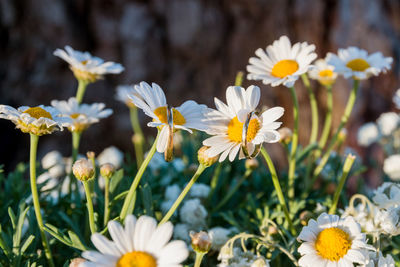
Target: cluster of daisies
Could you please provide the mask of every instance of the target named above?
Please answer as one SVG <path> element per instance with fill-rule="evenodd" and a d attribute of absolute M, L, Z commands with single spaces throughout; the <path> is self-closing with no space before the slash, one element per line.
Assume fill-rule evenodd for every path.
<path fill-rule="evenodd" d="M 215 98 L 215 109 L 206 106 L 190 100 L 177 107 L 171 107 L 168 103 L 163 89 L 156 83 L 141 82 L 133 86 L 118 88 L 117 99 L 125 103 L 128 107 L 141 109 L 152 120 L 146 125 L 158 129 L 155 146 L 158 153 L 164 153 L 165 160 L 171 160 L 177 131 L 184 130 L 191 133 L 195 130 L 204 132 L 211 136 L 203 141 L 206 158 L 218 158 L 219 162 L 256 157 L 262 148 L 263 143 L 275 143 L 281 140 L 279 119 L 284 115 L 283 107 L 272 107 L 261 112 L 258 108 L 261 96 L 260 88 L 254 85 L 244 88 L 240 86 L 229 86 L 226 91 L 226 102 Z M 306 74 L 326 86 L 332 85 L 339 74 L 355 80 L 363 80 L 390 69 L 392 58 L 386 58 L 380 53 L 369 54 L 364 50 L 353 47 L 339 50 L 337 55 L 329 52 L 325 59 L 314 61 L 317 57 L 314 46 L 305 42 L 292 45 L 288 37 L 283 36 L 265 49 L 258 49 L 249 61 L 247 80 L 260 80 L 266 85 L 293 87 L 298 78 Z M 158 267 L 182 266 L 189 254 L 187 246 L 183 241 L 170 241 L 173 235 L 173 225 L 169 222 L 158 224 L 155 219 L 147 216 L 136 217 L 128 214 L 123 221 L 124 225 L 112 220 L 107 223 L 107 229 L 112 241 L 99 233 L 92 233 L 91 240 L 97 251 L 85 251 L 82 255 L 84 259 L 80 259 L 79 266 Z M 72 71 L 79 82 L 77 96 L 66 101 L 52 101 L 51 106 L 21 107 L 17 109 L 4 105 L 0 105 L 0 118 L 11 120 L 22 132 L 37 136 L 46 135 L 66 127 L 75 136 L 79 135 L 91 125 L 112 114 L 112 109 L 106 109 L 103 103 L 81 104 L 87 85 L 100 79 L 107 74 L 116 74 L 123 71 L 123 66 L 113 62 L 105 62 L 87 52 L 83 53 L 66 46 L 65 50 L 57 49 L 54 54 L 68 62 Z M 351 266 L 355 263 L 364 266 L 394 266 L 390 254 L 385 258 L 379 251 L 368 245 L 366 237 L 361 228 L 353 209 L 341 218 L 337 215 L 321 214 L 316 220 L 311 219 L 298 236 L 298 241 L 302 243 L 298 250 L 301 256 L 298 262 L 298 266 Z M 400 196 L 398 185 L 390 185 L 390 194 L 387 189 L 378 189 L 374 202 L 380 205 L 376 208 L 368 207 L 368 213 L 376 209 L 392 221 L 392 230 L 398 227 L 399 215 L 397 206 L 393 207 Z M 201 225 L 208 213 L 201 207 L 199 197 L 187 200 L 180 211 L 180 215 L 186 222 L 186 226 Z M 247 255 L 230 252 L 231 257 L 221 257 L 221 266 L 269 266 L 268 260 L 258 255 Z M 207 248 L 211 247 L 212 239 L 196 239 L 193 234 L 192 241 L 193 249 L 205 243 Z M 395 235 L 386 224 L 388 220 L 378 222 L 380 226 L 388 234 Z M 185 216 L 195 209 L 200 216 Z M 170 197 L 171 203 L 177 197 Z"/>

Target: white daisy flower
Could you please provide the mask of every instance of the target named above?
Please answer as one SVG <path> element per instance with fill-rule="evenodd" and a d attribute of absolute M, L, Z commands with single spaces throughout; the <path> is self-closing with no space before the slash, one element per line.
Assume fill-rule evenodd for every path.
<path fill-rule="evenodd" d="M 136 91 L 133 86 L 129 85 L 120 85 L 116 88 L 117 92 L 115 96 L 115 99 L 123 103 L 130 108 L 134 108 L 135 106 L 129 96 L 131 95 L 135 95 L 139 97 L 140 97 L 136 92 Z"/>
<path fill-rule="evenodd" d="M 175 241 L 169 242 L 173 233 L 173 226 L 170 222 L 157 226 L 156 220 L 147 216 L 142 216 L 136 220 L 135 216 L 129 214 L 125 220 L 125 227 L 121 226 L 117 221 L 109 221 L 108 228 L 112 241 L 98 233 L 94 233 L 91 238 L 92 242 L 99 251 L 85 251 L 81 255 L 89 261 L 80 264 L 80 267 L 128 267 L 132 266 L 141 267 L 175 267 L 182 266 L 182 262 L 188 257 L 188 251 L 186 245 L 183 241 Z"/>
<path fill-rule="evenodd" d="M 399 165 L 400 159 L 400 154 L 395 154 L 397 155 L 392 155 L 385 159 L 384 162 L 383 169 L 385 174 L 389 176 L 391 180 L 398 181 L 400 180 L 400 163 Z"/>
<path fill-rule="evenodd" d="M 387 254 L 385 258 L 382 253 L 383 252 L 376 252 L 374 251 L 369 253 L 369 258 L 367 262 L 359 267 L 395 267 L 395 262 L 391 255 Z"/>
<path fill-rule="evenodd" d="M 368 55 L 368 51 L 355 47 L 349 47 L 346 49 L 338 49 L 338 55 L 331 53 L 327 53 L 327 63 L 335 67 L 334 71 L 341 74 L 346 78 L 352 77 L 355 79 L 361 80 L 366 79 L 372 76 L 377 76 L 380 72 L 384 73 L 391 68 L 391 64 L 393 60 L 391 57 L 384 57 L 381 52 L 376 52 L 372 54 Z"/>
<path fill-rule="evenodd" d="M 254 112 L 259 102 L 260 96 L 260 89 L 256 86 L 251 86 L 246 89 L 236 86 L 229 86 L 226 92 L 227 105 L 218 99 L 214 99 L 217 110 L 210 109 L 206 114 L 208 126 L 207 133 L 214 136 L 203 141 L 203 145 L 210 147 L 207 151 L 209 157 L 213 157 L 221 154 L 218 161 L 223 162 L 229 155 L 229 160 L 233 161 L 240 150 L 239 159 L 245 158 L 246 151 L 242 150 L 246 148 L 248 155 L 254 156 L 253 153 L 257 153 L 258 148 L 265 142 L 270 143 L 274 143 L 280 141 L 280 135 L 277 130 L 280 126 L 282 122 L 276 122 L 284 113 L 283 107 L 275 107 L 264 111 L 261 115 L 257 116 Z"/>
<path fill-rule="evenodd" d="M 116 169 L 118 169 L 122 166 L 124 158 L 124 153 L 116 147 L 114 146 L 110 146 L 105 149 L 99 154 L 97 158 L 98 164 L 100 166 L 107 163 L 110 163 L 114 165 Z"/>
<path fill-rule="evenodd" d="M 317 222 L 313 219 L 309 220 L 308 225 L 303 228 L 298 238 L 299 242 L 304 241 L 301 245 L 298 250 L 302 257 L 299 260 L 299 265 L 303 267 L 324 266 L 329 266 L 344 267 L 353 266 L 353 263 L 363 264 L 367 259 L 367 251 L 370 247 L 366 242 L 366 236 L 361 231 L 360 225 L 351 217 L 341 219 L 336 215 L 330 215 L 323 213 L 317 218 Z"/>
<path fill-rule="evenodd" d="M 77 79 L 80 79 L 89 82 L 93 82 L 102 78 L 106 74 L 118 74 L 122 72 L 125 68 L 120 64 L 109 61 L 105 63 L 103 59 L 93 56 L 88 52 L 81 52 L 73 49 L 69 46 L 65 46 L 64 50 L 60 49 L 56 49 L 53 54 L 56 56 L 61 58 L 70 64 L 70 67 Z"/>
<path fill-rule="evenodd" d="M 383 135 L 388 136 L 392 134 L 394 130 L 398 127 L 400 122 L 400 118 L 398 114 L 394 112 L 388 112 L 386 113 L 382 113 L 378 119 L 377 120 L 377 124 L 380 130 Z"/>
<path fill-rule="evenodd" d="M 314 65 L 315 67 L 309 70 L 308 73 L 310 78 L 319 81 L 319 83 L 326 86 L 328 85 L 332 85 L 335 81 L 338 75 L 334 70 L 334 66 L 328 64 L 325 59 L 318 59 L 315 63 Z"/>
<path fill-rule="evenodd" d="M 387 209 L 391 207 L 400 207 L 400 184 L 396 183 L 389 182 L 385 182 L 379 187 L 374 191 L 373 200 L 379 207 L 383 209 Z"/>
<path fill-rule="evenodd" d="M 374 143 L 379 140 L 379 130 L 376 124 L 372 122 L 370 122 L 361 126 L 358 130 L 357 137 L 357 141 L 359 145 L 366 147 Z"/>
<path fill-rule="evenodd" d="M 35 107 L 22 106 L 17 109 L 7 105 L 0 105 L 0 118 L 5 119 L 11 120 L 16 126 L 20 130 L 25 133 L 31 133 L 39 136 L 52 133 L 52 132 L 57 130 L 61 130 L 70 123 L 70 119 L 62 117 L 59 111 L 52 107 L 42 105 Z"/>
<path fill-rule="evenodd" d="M 72 132 L 81 132 L 85 130 L 92 124 L 99 122 L 100 119 L 109 117 L 113 113 L 112 109 L 105 109 L 105 103 L 81 104 L 78 103 L 75 97 L 71 97 L 68 101 L 62 101 L 52 100 L 51 105 L 60 111 L 62 115 L 71 119 L 71 121 L 66 127 Z"/>
<path fill-rule="evenodd" d="M 157 145 L 157 151 L 161 153 L 166 151 L 169 145 L 169 141 L 173 134 L 170 130 L 171 125 L 172 130 L 178 129 L 182 129 L 192 133 L 192 129 L 203 131 L 206 129 L 206 124 L 203 122 L 204 118 L 203 112 L 207 107 L 204 105 L 200 105 L 191 100 L 184 102 L 181 106 L 174 108 L 170 108 L 167 104 L 165 95 L 162 89 L 156 83 L 152 83 L 152 86 L 145 82 L 141 82 L 139 85 L 135 85 L 136 94 L 130 94 L 129 96 L 132 100 L 133 104 L 144 111 L 144 113 L 153 119 L 153 121 L 146 124 L 150 127 L 157 127 L 161 130 Z M 171 117 L 172 121 L 170 125 L 168 121 Z M 170 116 L 167 115 L 171 112 Z"/>
<path fill-rule="evenodd" d="M 292 46 L 288 36 L 283 36 L 278 40 L 276 40 L 264 50 L 260 48 L 256 50 L 255 54 L 259 57 L 251 57 L 249 60 L 250 65 L 247 66 L 248 76 L 247 74 L 247 79 L 252 80 L 261 80 L 265 84 L 271 84 L 271 86 L 277 86 L 281 84 L 285 85 L 287 87 L 292 87 L 299 76 L 309 71 L 312 67 L 311 62 L 318 56 L 314 53 L 315 45 L 310 45 L 306 42 L 301 43 L 297 43 Z"/>
<path fill-rule="evenodd" d="M 394 96 L 393 97 L 393 101 L 395 104 L 397 109 L 400 109 L 400 89 L 396 89 L 398 90 L 396 91 Z"/>

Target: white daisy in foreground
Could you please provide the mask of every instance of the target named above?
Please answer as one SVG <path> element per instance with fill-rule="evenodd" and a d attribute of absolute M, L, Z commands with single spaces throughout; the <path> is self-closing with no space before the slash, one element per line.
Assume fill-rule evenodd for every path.
<path fill-rule="evenodd" d="M 325 59 L 319 59 L 315 62 L 314 66 L 316 67 L 310 69 L 308 73 L 310 78 L 316 80 L 321 84 L 326 86 L 331 85 L 335 82 L 336 79 L 338 74 L 334 71 L 334 66 L 328 64 Z"/>
<path fill-rule="evenodd" d="M 376 76 L 383 71 L 384 73 L 391 68 L 391 64 L 393 60 L 391 57 L 384 57 L 381 52 L 376 52 L 372 54 L 368 55 L 368 52 L 362 49 L 355 47 L 349 47 L 346 49 L 338 49 L 338 55 L 331 53 L 327 53 L 327 63 L 335 67 L 335 72 L 342 74 L 346 78 L 352 77 L 355 79 L 361 80 L 366 79 L 372 76 Z"/>
<path fill-rule="evenodd" d="M 131 98 L 128 96 L 132 95 L 136 95 L 135 94 L 140 97 L 136 92 L 133 86 L 129 85 L 119 85 L 116 90 L 117 90 L 117 92 L 115 96 L 115 99 L 122 102 L 128 107 L 130 108 L 134 108 L 135 106 L 132 102 Z"/>
<path fill-rule="evenodd" d="M 276 40 L 264 50 L 260 48 L 256 50 L 255 54 L 259 57 L 251 57 L 249 60 L 250 65 L 247 66 L 248 76 L 247 74 L 247 79 L 252 80 L 262 80 L 264 84 L 270 84 L 273 86 L 277 86 L 281 84 L 285 85 L 287 87 L 292 87 L 299 76 L 309 71 L 312 66 L 309 64 L 318 56 L 314 53 L 315 45 L 308 45 L 307 42 L 297 43 L 292 46 L 288 36 L 283 36 L 278 40 Z"/>
<path fill-rule="evenodd" d="M 102 235 L 98 233 L 93 234 L 91 238 L 92 242 L 99 251 L 85 251 L 81 255 L 89 261 L 81 263 L 80 267 L 93 267 L 97 266 L 108 267 L 175 267 L 182 266 L 181 264 L 188 256 L 188 252 L 186 244 L 182 241 L 175 241 L 169 242 L 173 233 L 173 226 L 170 222 L 157 226 L 156 220 L 147 216 L 141 216 L 138 220 L 132 215 L 128 215 L 125 220 L 125 227 L 121 226 L 117 221 L 110 221 L 108 224 L 108 229 L 112 239 L 112 242 Z"/>
<path fill-rule="evenodd" d="M 25 133 L 31 133 L 38 136 L 49 134 L 57 130 L 61 130 L 70 123 L 70 119 L 62 117 L 59 111 L 52 107 L 42 105 L 35 107 L 22 106 L 17 109 L 7 105 L 0 105 L 0 118 L 5 119 L 11 120 L 16 126 L 20 130 Z"/>
<path fill-rule="evenodd" d="M 106 74 L 118 74 L 122 72 L 125 68 L 120 64 L 109 61 L 105 63 L 103 59 L 93 56 L 88 52 L 81 52 L 73 49 L 69 46 L 65 46 L 64 50 L 60 49 L 56 49 L 53 54 L 56 56 L 61 58 L 70 64 L 70 67 L 74 74 L 77 79 L 83 80 L 89 82 L 94 82 L 102 78 Z"/>
<path fill-rule="evenodd" d="M 308 226 L 304 226 L 298 238 L 299 242 L 304 241 L 301 245 L 298 250 L 302 257 L 299 260 L 299 265 L 303 267 L 328 266 L 344 267 L 353 266 L 353 263 L 363 264 L 368 260 L 367 249 L 370 249 L 366 242 L 366 236 L 361 231 L 360 225 L 351 217 L 341 219 L 336 215 L 329 215 L 323 212 L 316 221 L 312 219 L 308 222 Z"/>
<path fill-rule="evenodd" d="M 253 86 L 248 87 L 247 90 L 238 86 L 229 86 L 226 92 L 227 105 L 218 99 L 214 99 L 217 110 L 211 109 L 206 113 L 207 122 L 208 126 L 207 133 L 214 136 L 203 141 L 203 145 L 211 147 L 207 151 L 209 157 L 213 157 L 221 154 L 218 161 L 223 162 L 229 155 L 229 160 L 233 161 L 240 150 L 239 159 L 245 158 L 245 154 L 252 155 L 264 142 L 273 143 L 280 141 L 280 135 L 277 130 L 280 126 L 282 122 L 276 122 L 284 113 L 283 107 L 275 107 L 267 110 L 258 116 L 255 113 L 260 97 L 260 91 L 259 87 Z"/>
<path fill-rule="evenodd" d="M 174 108 L 170 108 L 167 104 L 165 95 L 162 89 L 156 83 L 152 83 L 152 86 L 145 82 L 141 82 L 139 85 L 135 85 L 136 94 L 134 93 L 129 95 L 134 105 L 143 110 L 146 115 L 150 116 L 154 120 L 146 125 L 150 127 L 158 127 L 161 131 L 157 144 L 157 151 L 161 153 L 167 150 L 169 143 L 175 129 L 182 129 L 192 133 L 192 129 L 203 131 L 207 128 L 204 122 L 204 111 L 207 107 L 204 105 L 200 105 L 191 100 L 184 102 L 181 106 Z M 172 128 L 172 133 L 169 129 Z"/>
<path fill-rule="evenodd" d="M 71 119 L 71 122 L 66 125 L 71 132 L 81 132 L 85 130 L 92 124 L 99 122 L 100 119 L 109 117 L 113 113 L 112 109 L 104 109 L 106 104 L 102 103 L 84 104 L 79 104 L 76 99 L 77 98 L 72 97 L 67 101 L 61 101 L 55 100 L 51 101 L 51 105 L 62 113 L 62 115 Z"/>

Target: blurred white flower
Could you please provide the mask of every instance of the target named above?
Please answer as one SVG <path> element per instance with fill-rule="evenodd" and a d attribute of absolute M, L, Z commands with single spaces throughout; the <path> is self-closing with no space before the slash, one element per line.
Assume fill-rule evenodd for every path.
<path fill-rule="evenodd" d="M 181 224 L 176 224 L 174 228 L 174 235 L 173 233 L 174 239 L 179 239 L 184 241 L 188 244 L 190 244 L 191 240 L 189 233 L 191 230 L 187 224 L 179 223 Z"/>
<path fill-rule="evenodd" d="M 395 95 L 393 97 L 393 101 L 395 104 L 398 110 L 399 108 L 400 110 L 400 87 L 395 93 Z"/>
<path fill-rule="evenodd" d="M 118 169 L 122 166 L 123 160 L 124 155 L 123 154 L 119 149 L 114 146 L 110 146 L 102 151 L 98 156 L 97 159 L 98 163 L 100 166 L 107 163 L 110 163 L 114 165 L 116 169 Z"/>
<path fill-rule="evenodd" d="M 392 236 L 395 236 L 400 234 L 400 207 L 391 207 L 384 210 L 382 210 L 377 219 L 380 224 L 380 226 L 385 233 Z"/>
<path fill-rule="evenodd" d="M 394 112 L 388 112 L 380 115 L 380 116 L 377 120 L 377 124 L 382 134 L 386 136 L 391 135 L 394 130 L 398 127 L 400 120 L 400 119 L 399 115 Z"/>
<path fill-rule="evenodd" d="M 53 150 L 45 155 L 42 159 L 41 162 L 42 166 L 44 169 L 48 169 L 58 164 L 63 163 L 63 158 L 60 152 L 56 150 Z"/>
<path fill-rule="evenodd" d="M 209 230 L 209 233 L 212 238 L 213 242 L 212 243 L 212 249 L 216 250 L 220 250 L 223 245 L 228 241 L 230 237 L 228 236 L 231 234 L 231 230 L 221 227 L 214 227 Z"/>
<path fill-rule="evenodd" d="M 385 174 L 389 176 L 391 180 L 398 181 L 400 180 L 400 154 L 395 154 L 397 155 L 392 155 L 385 159 L 384 162 L 383 169 Z"/>
<path fill-rule="evenodd" d="M 210 192 L 210 186 L 209 186 L 205 184 L 199 183 L 195 183 L 192 187 L 190 191 L 189 192 L 189 197 L 194 198 L 207 198 Z"/>
<path fill-rule="evenodd" d="M 181 172 L 184 171 L 185 167 L 186 166 L 184 161 L 180 158 L 175 158 L 177 159 L 174 159 L 171 163 L 177 172 Z"/>
<path fill-rule="evenodd" d="M 180 218 L 182 222 L 186 223 L 191 226 L 195 227 L 204 226 L 206 225 L 206 218 L 208 214 L 206 210 L 202 204 L 201 203 L 200 199 L 196 198 L 194 199 L 186 200 L 180 210 Z"/>
<path fill-rule="evenodd" d="M 161 203 L 161 212 L 162 210 L 163 214 L 165 214 L 169 211 L 173 204 L 174 204 L 175 200 L 166 200 Z M 173 214 L 174 217 L 177 213 L 177 212 L 176 210 Z"/>
<path fill-rule="evenodd" d="M 181 188 L 177 184 L 173 184 L 173 185 L 168 186 L 165 191 L 164 196 L 164 197 L 166 200 L 170 200 L 175 201 L 177 199 L 181 192 Z"/>
<path fill-rule="evenodd" d="M 165 160 L 163 155 L 160 153 L 156 152 L 150 161 L 148 166 L 152 171 L 154 173 L 158 172 L 159 170 L 168 166 L 168 164 Z M 147 152 L 145 156 L 146 156 L 148 152 Z"/>
<path fill-rule="evenodd" d="M 122 102 L 127 106 L 130 108 L 134 108 L 136 107 L 133 103 L 129 96 L 130 95 L 135 95 L 139 97 L 134 88 L 133 85 L 119 85 L 116 90 L 117 90 L 117 95 L 116 93 L 115 99 Z"/>
<path fill-rule="evenodd" d="M 362 146 L 368 146 L 377 141 L 379 136 L 379 132 L 378 128 L 376 124 L 372 122 L 370 122 L 363 125 L 358 129 L 357 138 L 358 144 Z"/>
<path fill-rule="evenodd" d="M 243 252 L 240 248 L 234 247 L 232 252 L 228 247 L 224 246 L 221 250 L 218 258 L 221 262 L 217 267 L 268 267 L 270 266 L 267 260 L 262 257 L 258 256 L 253 253 L 249 251 Z"/>
<path fill-rule="evenodd" d="M 362 267 L 395 267 L 395 263 L 391 255 L 387 254 L 385 258 L 382 254 L 382 252 L 377 252 L 373 251 L 368 253 L 369 259 L 365 262 L 366 263 L 359 266 Z"/>
<path fill-rule="evenodd" d="M 399 207 L 400 205 L 400 184 L 389 182 L 385 182 L 379 187 L 374 191 L 373 200 L 378 206 L 378 207 L 382 209 L 386 209 L 394 207 Z"/>

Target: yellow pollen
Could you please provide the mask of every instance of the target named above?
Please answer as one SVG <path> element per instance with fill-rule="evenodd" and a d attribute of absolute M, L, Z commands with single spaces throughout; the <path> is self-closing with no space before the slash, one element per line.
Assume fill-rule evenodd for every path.
<path fill-rule="evenodd" d="M 369 63 L 366 60 L 359 58 L 349 61 L 346 65 L 346 66 L 354 71 L 360 71 L 360 72 L 364 71 L 370 67 Z"/>
<path fill-rule="evenodd" d="M 80 62 L 82 63 L 80 64 L 86 65 L 88 61 L 89 60 L 85 60 Z"/>
<path fill-rule="evenodd" d="M 145 252 L 137 251 L 133 251 L 135 252 L 130 252 L 123 255 L 118 261 L 116 265 L 116 267 L 157 267 L 157 263 L 154 257 L 151 255 Z"/>
<path fill-rule="evenodd" d="M 162 123 L 168 123 L 167 112 L 167 107 L 163 106 L 165 107 L 159 107 L 157 108 L 153 111 L 154 113 Z M 174 108 L 172 108 L 173 118 L 173 124 L 176 125 L 184 125 L 186 122 L 185 118 L 183 116 L 179 111 Z"/>
<path fill-rule="evenodd" d="M 81 114 L 79 113 L 74 113 L 69 116 L 73 119 L 77 119 Z"/>
<path fill-rule="evenodd" d="M 334 74 L 332 70 L 326 69 L 327 70 L 323 70 L 319 72 L 319 76 L 320 76 L 324 78 L 331 78 L 333 75 Z"/>
<path fill-rule="evenodd" d="M 281 60 L 274 65 L 271 72 L 272 76 L 279 78 L 283 78 L 292 74 L 296 72 L 299 68 L 299 67 L 298 63 L 294 60 Z"/>
<path fill-rule="evenodd" d="M 325 229 L 319 233 L 315 242 L 315 248 L 319 255 L 323 258 L 328 260 L 337 262 L 346 255 L 348 251 L 351 247 L 352 242 L 348 233 L 336 227 L 334 227 Z"/>
<path fill-rule="evenodd" d="M 28 114 L 32 117 L 36 119 L 38 119 L 42 117 L 50 119 L 53 119 L 50 113 L 43 109 L 44 108 L 38 107 L 31 107 L 33 108 L 29 108 L 23 112 Z"/>
<path fill-rule="evenodd" d="M 228 136 L 231 141 L 236 142 L 242 142 L 242 135 L 244 123 L 240 122 L 236 116 L 229 122 L 228 127 Z M 259 120 L 256 118 L 254 118 L 250 120 L 247 133 L 247 142 L 249 142 L 253 140 L 257 134 L 261 127 Z"/>

